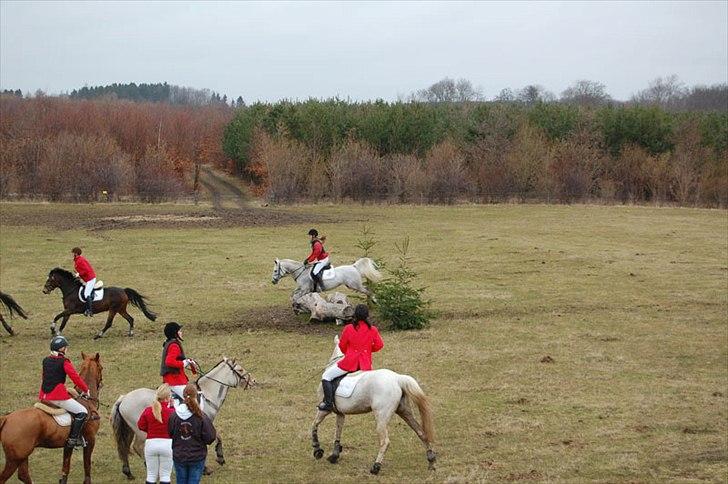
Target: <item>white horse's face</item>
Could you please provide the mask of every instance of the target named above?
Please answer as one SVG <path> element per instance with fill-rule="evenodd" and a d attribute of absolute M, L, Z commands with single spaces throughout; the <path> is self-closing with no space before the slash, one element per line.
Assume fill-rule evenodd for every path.
<path fill-rule="evenodd" d="M 283 276 L 283 271 L 281 267 L 280 260 L 276 259 L 274 264 L 274 268 L 272 276 L 272 282 L 274 285 L 278 283 Z"/>

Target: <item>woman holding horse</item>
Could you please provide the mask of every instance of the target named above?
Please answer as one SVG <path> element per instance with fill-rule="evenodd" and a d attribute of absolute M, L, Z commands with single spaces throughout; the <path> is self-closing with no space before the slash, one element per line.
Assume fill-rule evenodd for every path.
<path fill-rule="evenodd" d="M 73 420 L 66 446 L 71 447 L 85 447 L 85 442 L 82 436 L 82 430 L 88 415 L 87 409 L 69 395 L 65 385 L 67 375 L 82 392 L 82 397 L 89 399 L 89 386 L 79 376 L 72 363 L 65 355 L 69 343 L 64 336 L 56 336 L 51 341 L 50 346 L 51 354 L 42 361 L 42 382 L 38 397 L 41 401 L 45 400 L 67 411 L 73 416 Z"/>
<path fill-rule="evenodd" d="M 186 357 L 182 345 L 182 326 L 176 322 L 170 322 L 165 325 L 164 332 L 166 340 L 163 346 L 160 375 L 162 376 L 164 383 L 168 384 L 176 399 L 183 400 L 183 392 L 188 382 L 188 378 L 185 372 L 185 368 L 190 368 L 193 374 L 197 373 L 198 365 L 194 360 Z"/>
<path fill-rule="evenodd" d="M 369 314 L 368 307 L 362 303 L 355 307 L 354 324 L 347 324 L 344 328 L 338 345 L 344 355 L 342 359 L 325 370 L 322 376 L 322 384 L 324 395 L 324 401 L 318 405 L 318 410 L 327 412 L 333 410 L 334 394 L 332 380 L 358 370 L 367 371 L 372 370 L 372 354 L 382 349 L 384 344 L 376 326 L 371 325 L 368 320 Z"/>
<path fill-rule="evenodd" d="M 86 302 L 86 309 L 84 313 L 87 317 L 93 316 L 93 299 L 92 295 L 95 283 L 96 283 L 96 274 L 92 267 L 86 258 L 82 256 L 82 250 L 78 247 L 74 247 L 72 251 L 75 269 L 81 279 L 84 283 L 84 298 Z"/>
<path fill-rule="evenodd" d="M 326 239 L 325 235 L 320 237 L 316 229 L 312 229 L 307 233 L 310 237 L 312 250 L 310 255 L 304 260 L 304 265 L 309 264 L 314 264 L 311 272 L 311 276 L 313 280 L 313 291 L 317 293 L 317 284 L 323 291 L 323 285 L 320 277 L 321 271 L 330 263 L 329 255 L 324 248 L 323 243 Z"/>
<path fill-rule="evenodd" d="M 165 383 L 157 387 L 155 400 L 151 406 L 146 407 L 138 420 L 137 425 L 140 430 L 146 433 L 146 439 L 144 449 L 144 455 L 147 471 L 146 484 L 156 484 L 158 479 L 161 484 L 169 484 L 171 480 L 171 475 L 173 463 L 172 456 L 172 441 L 168 429 L 168 420 L 175 410 L 170 406 L 171 394 L 170 386 Z"/>
<path fill-rule="evenodd" d="M 198 392 L 195 384 L 188 384 L 184 390 L 184 405 L 179 406 L 176 412 L 170 417 L 168 426 L 169 434 L 172 438 L 173 457 L 176 475 L 177 484 L 198 484 L 201 480 L 207 454 L 207 446 L 216 440 L 216 431 L 210 419 L 203 413 L 198 404 Z"/>

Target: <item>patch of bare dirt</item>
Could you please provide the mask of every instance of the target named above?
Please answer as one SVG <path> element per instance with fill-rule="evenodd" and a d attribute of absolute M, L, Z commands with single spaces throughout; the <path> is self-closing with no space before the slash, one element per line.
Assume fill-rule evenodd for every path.
<path fill-rule="evenodd" d="M 536 470 L 532 470 L 528 472 L 516 473 L 511 473 L 504 477 L 503 479 L 507 481 L 533 480 L 539 480 L 543 479 L 543 474 Z"/>
<path fill-rule="evenodd" d="M 281 305 L 249 309 L 238 315 L 233 320 L 214 323 L 209 326 L 212 331 L 219 331 L 227 333 L 231 331 L 268 331 L 273 330 L 299 334 L 334 335 L 339 333 L 342 328 L 333 323 L 308 322 L 309 315 L 296 315 L 290 306 Z"/>
<path fill-rule="evenodd" d="M 555 361 L 553 358 L 548 355 L 546 355 L 539 361 L 542 363 L 554 363 Z"/>

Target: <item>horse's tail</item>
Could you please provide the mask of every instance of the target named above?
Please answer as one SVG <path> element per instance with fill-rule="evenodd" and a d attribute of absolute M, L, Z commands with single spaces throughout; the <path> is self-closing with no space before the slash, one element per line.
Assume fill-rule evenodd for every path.
<path fill-rule="evenodd" d="M 129 457 L 131 444 L 134 437 L 134 433 L 130 426 L 126 423 L 121 414 L 119 409 L 121 402 L 125 395 L 121 395 L 114 404 L 110 416 L 110 421 L 113 429 L 114 439 L 116 444 L 118 456 L 123 462 L 127 462 Z"/>
<path fill-rule="evenodd" d="M 420 415 L 422 427 L 425 434 L 426 442 L 433 443 L 435 438 L 432 412 L 429 401 L 425 394 L 417 382 L 413 377 L 406 375 L 399 375 L 399 383 L 406 396 L 412 400 L 417 405 Z"/>
<path fill-rule="evenodd" d="M 124 290 L 128 297 L 131 304 L 141 309 L 144 314 L 149 320 L 154 321 L 156 320 L 157 315 L 148 308 L 146 304 L 146 298 L 133 289 L 129 288 L 125 288 Z"/>
<path fill-rule="evenodd" d="M 378 267 L 376 263 L 371 259 L 367 257 L 364 257 L 357 260 L 354 264 L 354 266 L 360 274 L 370 281 L 375 283 L 380 281 L 382 277 L 381 273 L 378 271 Z"/>
<path fill-rule="evenodd" d="M 12 318 L 14 312 L 15 313 L 24 319 L 27 319 L 27 315 L 20 305 L 9 295 L 2 292 L 0 292 L 0 302 L 7 308 Z"/>

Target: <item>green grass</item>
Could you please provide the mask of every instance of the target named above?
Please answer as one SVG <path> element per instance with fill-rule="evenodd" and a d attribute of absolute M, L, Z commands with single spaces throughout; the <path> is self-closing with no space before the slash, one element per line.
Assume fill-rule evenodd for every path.
<path fill-rule="evenodd" d="M 379 242 L 373 254 L 394 260 L 394 242 L 410 235 L 410 257 L 437 315 L 427 330 L 384 334 L 385 347 L 374 359 L 374 365 L 414 375 L 434 403 L 439 470 L 428 473 L 423 447 L 400 419 L 390 422 L 391 444 L 378 480 L 457 482 L 521 480 L 629 482 L 724 481 L 728 474 L 728 219 L 725 211 L 674 208 L 518 205 L 430 207 L 345 205 L 292 207 L 299 214 L 312 213 L 335 222 L 316 225 L 327 236 L 334 264 L 348 263 L 360 255 L 354 245 L 363 224 L 371 224 Z M 127 324 L 119 317 L 104 340 L 91 341 L 106 319 L 73 317 L 65 331 L 76 363 L 81 352 L 101 352 L 104 369 L 103 402 L 110 404 L 121 394 L 139 386 L 157 386 L 162 326 L 171 319 L 184 323 L 187 352 L 208 368 L 223 356 L 237 357 L 261 384 L 256 390 L 232 392 L 215 424 L 224 439 L 227 465 L 217 467 L 208 482 L 297 481 L 357 482 L 366 478 L 378 447 L 372 415 L 348 417 L 343 436 L 344 453 L 336 466 L 312 458 L 309 434 L 318 375 L 332 348 L 334 325 L 306 331 L 307 322 L 300 320 L 301 331 L 264 329 L 289 303 L 292 279 L 273 287 L 270 282 L 274 257 L 304 258 L 309 224 L 224 228 L 130 228 L 102 231 L 58 230 L 32 224 L 53 214 L 63 219 L 115 207 L 1 204 L 0 212 L 22 211 L 28 225 L 0 227 L 0 289 L 13 295 L 31 314 L 30 321 L 13 320 L 18 337 L 0 336 L 0 414 L 31 404 L 36 396 L 52 318 L 61 308 L 60 295 L 40 293 L 49 269 L 56 266 L 71 267 L 70 248 L 80 244 L 106 284 L 134 288 L 150 298 L 161 318 L 152 324 L 135 308 L 136 337 L 126 338 Z M 96 482 L 122 482 L 109 424 L 103 421 L 92 470 Z M 39 483 L 57 482 L 61 451 L 38 449 L 31 458 L 31 472 Z M 334 419 L 326 419 L 320 433 L 327 454 L 332 446 Z M 151 213 L 181 213 L 198 210 L 191 206 L 149 206 Z M 79 454 L 72 465 L 72 481 L 81 481 L 82 468 Z M 135 457 L 131 464 L 139 482 L 143 477 L 143 462 Z"/>

